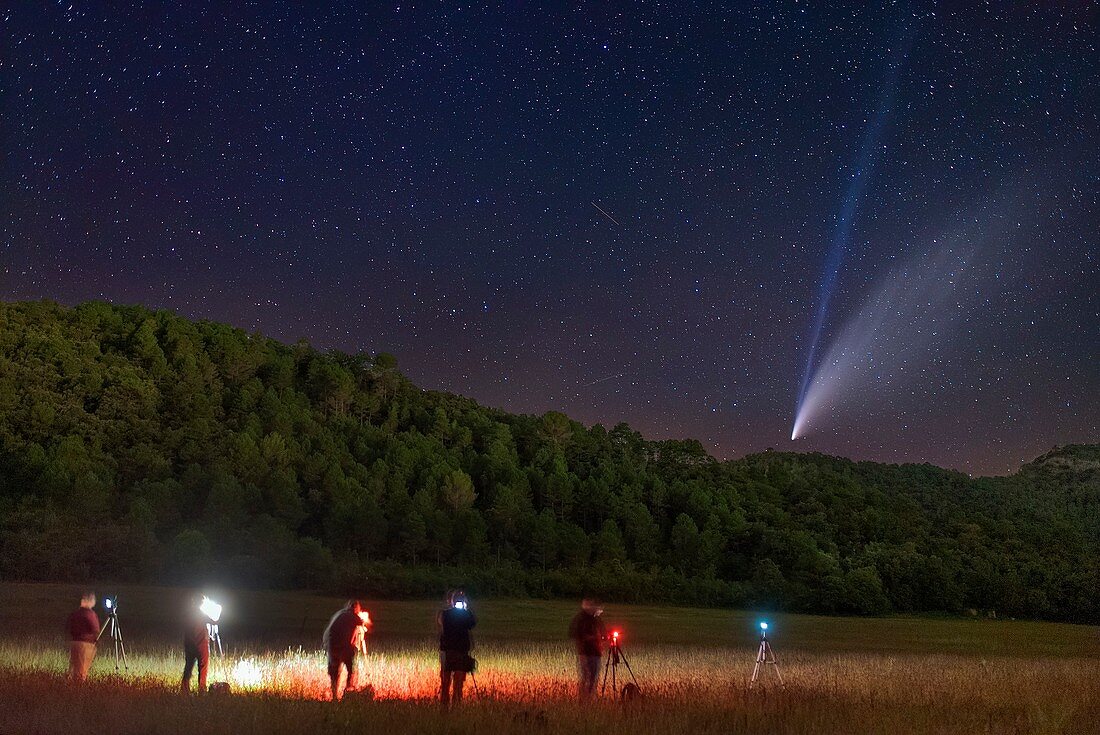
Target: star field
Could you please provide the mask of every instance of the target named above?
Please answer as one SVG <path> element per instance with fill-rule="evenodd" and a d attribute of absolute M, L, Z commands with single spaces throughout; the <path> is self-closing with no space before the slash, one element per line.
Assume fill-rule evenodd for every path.
<path fill-rule="evenodd" d="M 20 4 L 0 12 L 3 159 L 0 163 L 0 286 L 5 298 L 138 302 L 326 348 L 393 352 L 412 381 L 516 412 L 559 410 L 587 423 L 627 422 L 652 438 L 695 437 L 720 458 L 776 447 L 888 461 L 926 461 L 977 473 L 1004 473 L 1057 444 L 1100 440 L 1100 211 L 1098 3 L 952 6 L 809 3 L 513 5 L 503 10 L 451 4 L 183 4 L 121 8 L 74 2 Z M 863 193 L 822 335 L 824 345 L 897 266 L 943 246 L 972 253 L 979 273 L 940 307 L 935 337 L 868 378 L 860 401 L 792 445 L 790 434 L 823 267 L 899 33 L 916 27 Z"/>

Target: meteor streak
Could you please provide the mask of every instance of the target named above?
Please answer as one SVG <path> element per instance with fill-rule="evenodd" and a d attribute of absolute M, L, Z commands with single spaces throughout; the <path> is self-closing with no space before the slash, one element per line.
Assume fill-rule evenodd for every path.
<path fill-rule="evenodd" d="M 597 204 L 595 202 L 591 202 L 594 207 L 601 213 L 605 216 L 615 224 L 621 226 L 619 222 L 606 211 Z"/>
<path fill-rule="evenodd" d="M 611 375 L 583 384 L 582 387 L 588 387 L 609 380 L 622 377 L 627 373 L 621 373 L 619 374 Z"/>

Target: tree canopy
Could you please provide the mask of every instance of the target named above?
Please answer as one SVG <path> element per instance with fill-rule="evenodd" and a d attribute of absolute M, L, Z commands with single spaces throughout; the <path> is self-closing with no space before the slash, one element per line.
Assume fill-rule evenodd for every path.
<path fill-rule="evenodd" d="M 888 465 L 815 455 L 767 452 L 728 462 L 715 461 L 697 441 L 649 441 L 625 425 L 587 427 L 559 413 L 512 415 L 451 394 L 419 390 L 402 375 L 393 355 L 322 353 L 303 343 L 287 345 L 219 323 L 190 321 L 168 312 L 90 302 L 72 308 L 39 302 L 0 304 L 0 573 L 5 579 L 194 582 L 214 579 L 253 586 L 307 587 L 395 595 L 433 594 L 455 582 L 485 593 L 544 596 L 595 593 L 608 598 L 851 613 L 988 610 L 1009 615 L 1088 621 L 1100 619 L 1100 446 L 1059 447 L 1007 478 L 976 478 L 926 465 Z"/>

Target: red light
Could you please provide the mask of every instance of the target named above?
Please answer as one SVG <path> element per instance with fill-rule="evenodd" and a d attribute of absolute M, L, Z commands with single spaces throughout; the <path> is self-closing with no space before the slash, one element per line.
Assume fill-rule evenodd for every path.
<path fill-rule="evenodd" d="M 363 626 L 370 627 L 371 623 L 369 612 L 365 611 L 358 612 L 358 617 L 359 617 Z"/>
<path fill-rule="evenodd" d="M 613 638 L 617 640 L 620 636 L 620 632 L 618 631 L 613 631 L 612 636 Z"/>

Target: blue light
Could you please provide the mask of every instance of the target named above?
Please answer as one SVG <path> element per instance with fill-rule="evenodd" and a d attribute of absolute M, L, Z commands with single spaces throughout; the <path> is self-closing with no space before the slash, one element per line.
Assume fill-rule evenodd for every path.
<path fill-rule="evenodd" d="M 768 628 L 768 623 L 763 621 L 759 623 L 760 629 L 766 631 Z"/>

